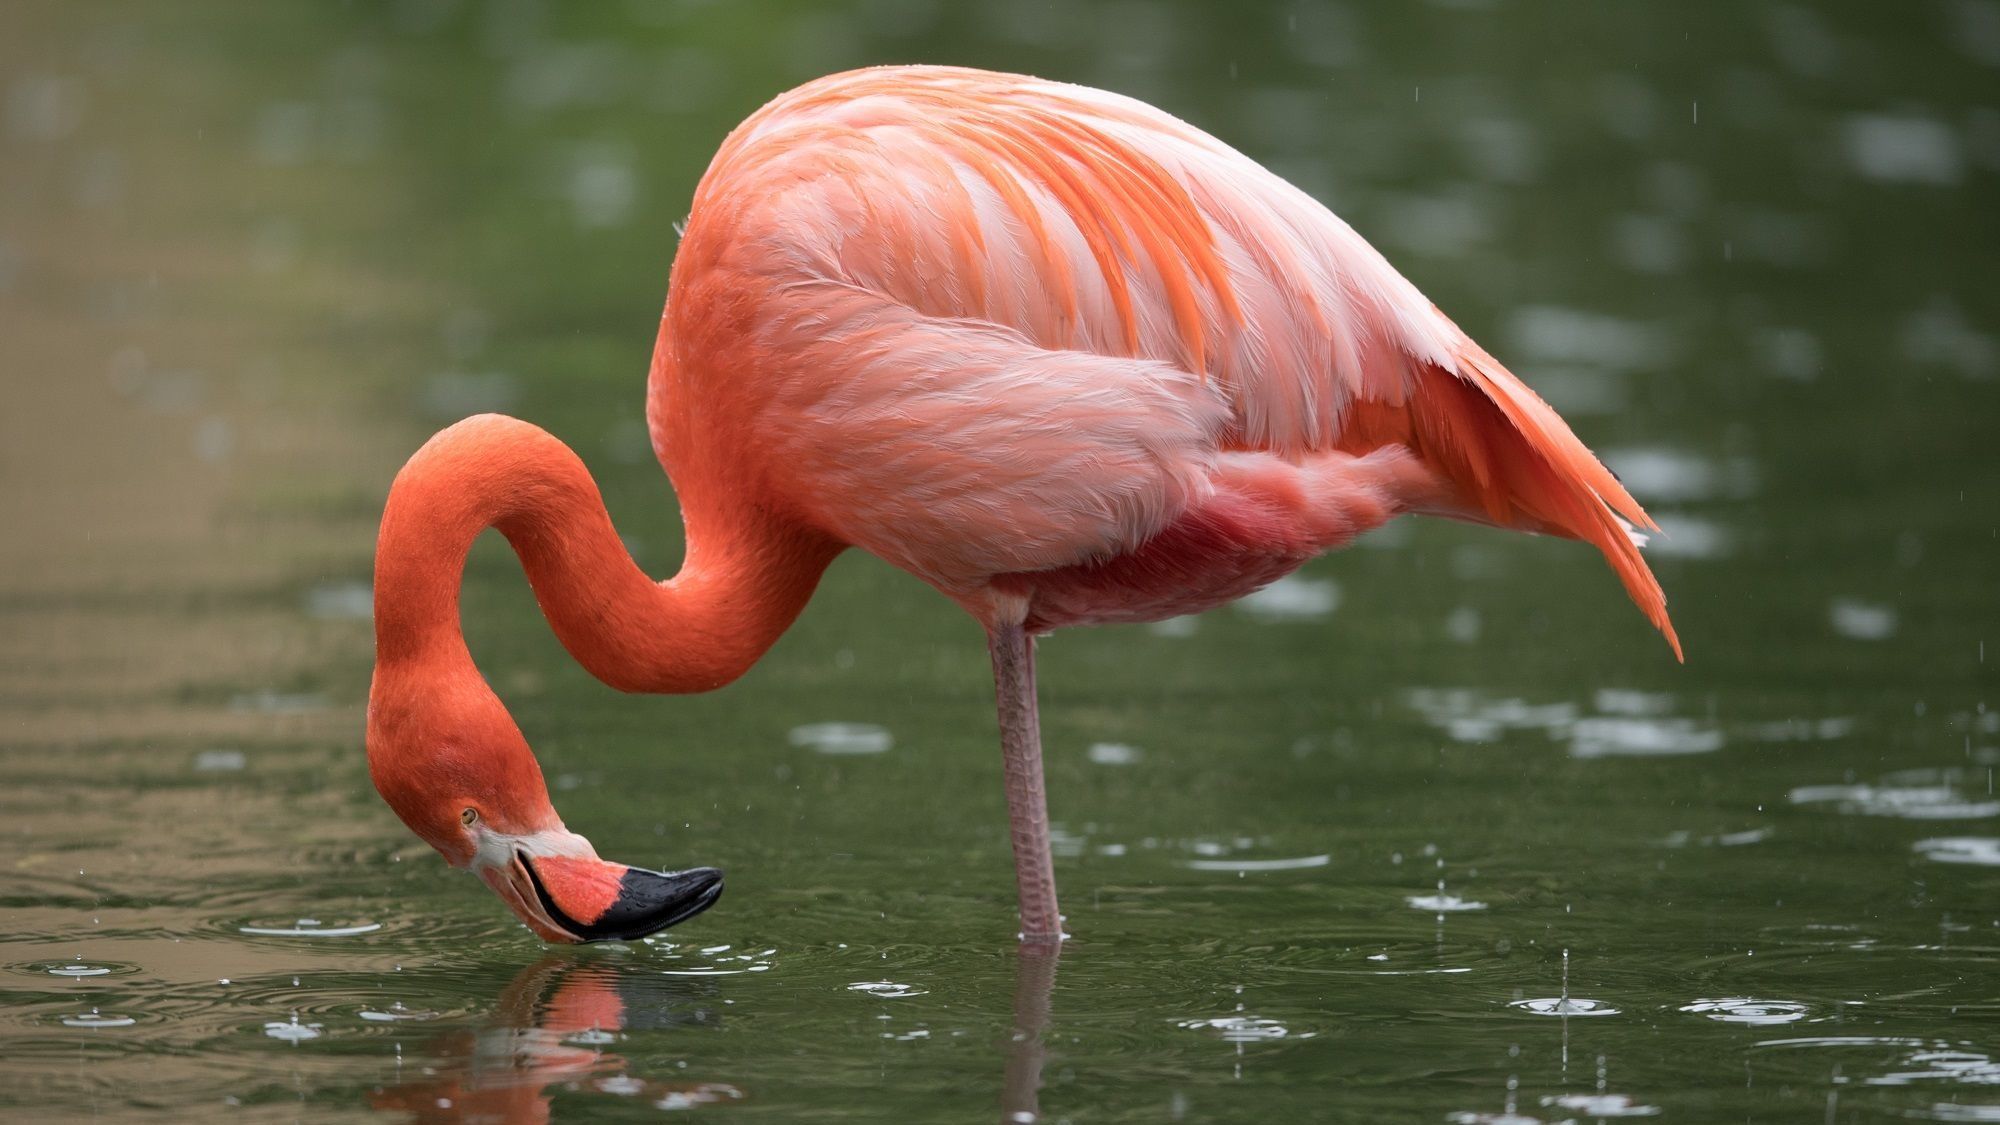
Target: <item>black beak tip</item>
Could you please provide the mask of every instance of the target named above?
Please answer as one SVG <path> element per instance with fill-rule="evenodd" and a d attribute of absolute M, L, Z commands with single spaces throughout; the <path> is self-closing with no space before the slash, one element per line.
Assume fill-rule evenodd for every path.
<path fill-rule="evenodd" d="M 585 942 L 640 939 L 703 913 L 719 899 L 723 890 L 723 872 L 707 866 L 675 872 L 661 872 L 629 866 L 622 876 L 616 901 L 598 918 L 586 925 L 562 913 L 536 878 L 534 883 L 542 904 L 553 920 Z"/>
<path fill-rule="evenodd" d="M 700 867 L 678 872 L 658 872 L 640 868 L 628 868 L 622 879 L 618 898 L 592 928 L 603 932 L 603 936 L 626 940 L 642 937 L 677 924 L 705 911 L 719 899 L 723 889 L 723 873 L 716 868 Z"/>

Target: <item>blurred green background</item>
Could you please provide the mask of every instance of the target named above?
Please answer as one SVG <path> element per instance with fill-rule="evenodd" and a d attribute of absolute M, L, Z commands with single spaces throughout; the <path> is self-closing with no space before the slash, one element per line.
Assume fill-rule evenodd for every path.
<path fill-rule="evenodd" d="M 0 1107 L 40 1120 L 219 1108 L 284 1121 L 394 1113 L 591 1120 L 682 1111 L 779 1119 L 956 1120 L 1033 1106 L 1050 1120 L 1483 1120 L 1506 1111 L 1549 1120 L 1652 1109 L 1678 1120 L 1998 1118 L 2000 715 L 1992 709 L 2000 548 L 2000 307 L 1990 275 L 2000 243 L 2000 4 L 1114 3 L 543 3 L 414 0 L 323 5 L 7 3 L 0 17 L 0 808 L 13 845 L 0 871 Z M 360 748 L 373 525 L 394 469 L 434 429 L 481 409 L 532 419 L 583 454 L 642 565 L 664 577 L 679 563 L 678 522 L 642 424 L 643 377 L 681 218 L 709 156 L 734 123 L 784 88 L 850 66 L 919 60 L 1023 71 L 1137 95 L 1221 137 L 1326 202 L 1571 421 L 1667 527 L 1652 553 L 1690 657 L 1677 667 L 1587 549 L 1436 523 L 1393 527 L 1244 606 L 1185 623 L 1059 635 L 1043 648 L 1044 724 L 1072 942 L 1052 983 L 1011 954 L 1012 891 L 985 656 L 977 628 L 921 585 L 864 556 L 843 558 L 795 630 L 743 681 L 709 697 L 627 699 L 597 685 L 556 645 L 498 539 L 474 552 L 464 606 L 472 650 L 540 752 L 566 820 L 621 860 L 730 869 L 724 904 L 654 945 L 551 955 L 403 830 L 369 790 Z M 605 1024 L 564 1023 L 581 995 Z"/>

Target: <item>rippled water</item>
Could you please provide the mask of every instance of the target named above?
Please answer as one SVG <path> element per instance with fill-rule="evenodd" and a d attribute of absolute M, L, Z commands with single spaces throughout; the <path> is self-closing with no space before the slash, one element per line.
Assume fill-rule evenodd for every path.
<path fill-rule="evenodd" d="M 361 6 L 9 5 L 0 15 L 0 527 L 0 1116 L 27 1120 L 223 1114 L 258 1120 L 994 1119 L 1195 1121 L 2000 1120 L 2000 701 L 1994 698 L 2000 363 L 1991 199 L 2000 165 L 2000 7 L 1974 0 L 1901 11 L 1772 3 L 1573 10 L 1505 5 L 863 3 L 842 14 L 766 6 L 403 2 Z M 594 684 L 551 639 L 504 548 L 475 550 L 463 607 L 472 650 L 541 755 L 558 808 L 609 857 L 662 868 L 721 865 L 731 888 L 717 909 L 645 944 L 551 950 L 405 832 L 370 792 L 360 751 L 373 523 L 390 474 L 432 428 L 478 409 L 517 412 L 567 438 L 590 463 L 637 558 L 658 574 L 679 560 L 678 526 L 641 422 L 641 382 L 678 221 L 702 165 L 729 126 L 774 91 L 843 65 L 912 57 L 1026 69 L 1134 92 L 1210 128 L 1333 204 L 1459 321 L 1554 401 L 1661 519 L 1652 549 L 1691 659 L 1676 667 L 1586 550 L 1455 526 L 1399 525 L 1224 612 L 1056 638 L 1043 648 L 1044 732 L 1068 945 L 1058 959 L 1019 954 L 986 659 L 975 628 L 926 589 L 865 558 L 843 559 L 795 630 L 739 685 L 686 700 L 619 696 Z"/>

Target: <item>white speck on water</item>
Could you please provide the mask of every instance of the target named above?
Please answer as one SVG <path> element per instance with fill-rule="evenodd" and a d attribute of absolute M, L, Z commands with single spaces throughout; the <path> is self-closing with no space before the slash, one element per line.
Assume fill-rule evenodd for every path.
<path fill-rule="evenodd" d="M 1489 700 L 1468 689 L 1415 688 L 1406 694 L 1407 703 L 1433 724 L 1443 729 L 1455 740 L 1465 742 L 1489 742 L 1498 740 L 1506 731 L 1518 729 L 1544 729 L 1553 733 L 1567 728 L 1577 715 L 1576 706 L 1566 703 L 1532 705 L 1515 698 Z"/>
<path fill-rule="evenodd" d="M 1981 332 L 1971 324 L 1958 304 L 1950 298 L 1939 296 L 1904 318 L 1901 333 L 1901 350 L 1914 363 L 1945 368 L 1964 378 L 1986 381 L 2000 371 L 2000 346 L 1991 335 Z"/>
<path fill-rule="evenodd" d="M 809 748 L 818 753 L 831 756 L 851 756 L 881 754 L 893 747 L 893 737 L 887 729 L 876 724 L 830 721 L 802 725 L 792 728 L 788 735 L 788 742 L 795 747 Z"/>
<path fill-rule="evenodd" d="M 354 936 L 374 932 L 383 928 L 382 923 L 369 922 L 332 926 L 322 926 L 317 919 L 300 919 L 292 926 L 273 925 L 269 926 L 241 926 L 238 931 L 246 935 L 322 938 L 333 938 Z"/>
<path fill-rule="evenodd" d="M 1560 363 L 1614 370 L 1654 368 L 1664 365 L 1674 355 L 1670 336 L 1659 326 L 1558 306 L 1530 306 L 1513 313 L 1507 329 L 1515 347 L 1539 363 Z"/>
<path fill-rule="evenodd" d="M 1191 870 L 1246 873 L 1251 872 L 1268 872 L 1307 869 L 1328 866 L 1331 856 L 1323 853 L 1296 857 L 1265 859 L 1220 858 L 1187 860 L 1185 865 Z"/>
<path fill-rule="evenodd" d="M 1461 606 L 1453 609 L 1447 616 L 1445 624 L 1446 635 L 1455 642 L 1462 644 L 1471 644 L 1479 639 L 1482 629 L 1482 616 L 1476 608 L 1468 606 Z"/>
<path fill-rule="evenodd" d="M 1600 714 L 1639 717 L 1653 717 L 1671 714 L 1675 700 L 1672 694 L 1646 692 L 1632 689 L 1602 688 L 1596 691 L 1593 698 L 1594 707 Z"/>
<path fill-rule="evenodd" d="M 1744 458 L 1713 459 L 1685 450 L 1653 446 L 1607 449 L 1602 458 L 1634 496 L 1646 501 L 1674 503 L 1722 497 L 1739 498 L 1751 495 L 1756 489 L 1756 473 L 1753 464 Z"/>
<path fill-rule="evenodd" d="M 1830 623 L 1835 632 L 1852 639 L 1874 641 L 1887 639 L 1895 634 L 1898 624 L 1898 615 L 1893 607 L 1866 602 L 1853 598 L 1835 598 L 1829 605 L 1828 615 Z"/>
<path fill-rule="evenodd" d="M 634 214 L 639 194 L 639 178 L 634 154 L 629 145 L 598 142 L 580 144 L 570 153 L 563 186 L 578 226 L 585 228 L 607 228 L 627 225 Z"/>
<path fill-rule="evenodd" d="M 1572 1111 L 1584 1118 L 1599 1119 L 1658 1116 L 1661 1112 L 1660 1107 L 1640 1103 L 1627 1095 L 1596 1093 L 1592 1094 L 1569 1094 L 1545 1096 L 1540 1103 L 1544 1106 Z"/>
<path fill-rule="evenodd" d="M 1238 600 L 1235 604 L 1237 609 L 1263 619 L 1275 621 L 1294 621 L 1318 619 L 1328 616 L 1338 607 L 1341 597 L 1340 585 L 1330 579 L 1309 579 L 1290 574 Z"/>
<path fill-rule="evenodd" d="M 1709 519 L 1673 512 L 1657 512 L 1654 519 L 1661 529 L 1658 534 L 1650 536 L 1645 546 L 1647 555 L 1678 558 L 1710 560 L 1726 557 L 1733 552 L 1735 535 L 1727 528 Z"/>
<path fill-rule="evenodd" d="M 2000 800 L 1975 798 L 1966 795 L 1961 786 L 1969 780 L 1980 783 L 1977 777 L 1956 769 L 1915 769 L 1898 771 L 1882 778 L 1878 784 L 1849 784 L 1794 787 L 1787 795 L 1792 804 L 1830 804 L 1843 814 L 1922 820 L 1983 819 L 2000 815 Z"/>
<path fill-rule="evenodd" d="M 1724 745 L 1724 736 L 1721 731 L 1698 724 L 1692 720 L 1618 717 L 1596 717 L 1579 720 L 1572 726 L 1570 752 L 1572 757 L 1586 759 L 1617 756 L 1641 757 L 1686 755 L 1714 752 Z"/>
<path fill-rule="evenodd" d="M 1444 893 L 1440 889 L 1440 893 L 1429 895 L 1406 896 L 1405 901 L 1412 908 L 1441 914 L 1448 913 L 1480 911 L 1488 908 L 1486 903 L 1464 899 L 1455 895 Z"/>
<path fill-rule="evenodd" d="M 1864 177 L 1879 181 L 1950 186 L 1959 183 L 1963 174 L 1963 157 L 1958 137 L 1949 125 L 1931 118 L 1911 115 L 1865 114 L 1850 117 L 1844 124 L 1843 136 L 1850 163 Z"/>
<path fill-rule="evenodd" d="M 303 605 L 308 616 L 318 619 L 335 620 L 372 620 L 373 600 L 372 585 L 354 580 L 322 584 L 307 591 Z"/>
<path fill-rule="evenodd" d="M 1123 766 L 1136 764 L 1144 758 L 1144 751 L 1128 744 L 1104 742 L 1090 744 L 1087 753 L 1088 760 L 1093 764 L 1113 766 Z"/>
<path fill-rule="evenodd" d="M 1937 837 L 1915 841 L 1912 849 L 1925 858 L 1940 863 L 2000 867 L 2000 839 L 1988 837 Z"/>

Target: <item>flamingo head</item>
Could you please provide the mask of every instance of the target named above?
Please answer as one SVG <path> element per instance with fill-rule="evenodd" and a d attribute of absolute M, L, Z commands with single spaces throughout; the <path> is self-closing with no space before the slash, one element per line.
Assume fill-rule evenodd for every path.
<path fill-rule="evenodd" d="M 566 829 L 552 806 L 539 765 L 504 707 L 479 678 L 401 704 L 379 675 L 371 697 L 367 737 L 371 776 L 379 793 L 404 822 L 454 866 L 475 871 L 534 933 L 548 941 L 563 943 L 637 939 L 688 919 L 711 906 L 722 893 L 722 872 L 708 866 L 666 873 L 604 861 L 587 839 Z"/>

